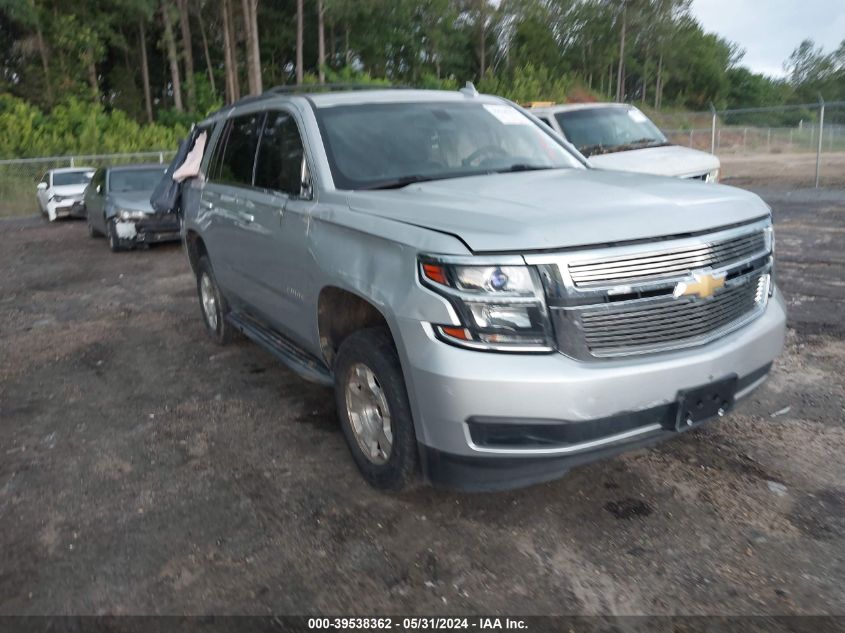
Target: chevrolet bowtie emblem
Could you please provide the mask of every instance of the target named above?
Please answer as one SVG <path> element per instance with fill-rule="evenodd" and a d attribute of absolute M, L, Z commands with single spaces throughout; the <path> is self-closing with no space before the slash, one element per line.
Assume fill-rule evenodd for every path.
<path fill-rule="evenodd" d="M 679 282 L 674 289 L 673 296 L 677 298 L 684 296 L 697 296 L 701 298 L 709 298 L 719 289 L 725 286 L 725 275 L 724 273 L 719 276 L 704 272 L 694 272 L 692 275 L 692 280 Z"/>

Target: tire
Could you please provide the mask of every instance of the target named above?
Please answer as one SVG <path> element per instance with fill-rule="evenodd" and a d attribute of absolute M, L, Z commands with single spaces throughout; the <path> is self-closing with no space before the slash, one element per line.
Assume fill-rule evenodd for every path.
<path fill-rule="evenodd" d="M 94 238 L 102 237 L 102 233 L 98 230 L 91 224 L 90 219 L 86 218 L 87 230 L 89 237 Z"/>
<path fill-rule="evenodd" d="M 113 217 L 107 221 L 107 234 L 109 247 L 112 252 L 117 253 L 126 250 L 120 238 L 118 237 L 116 229 L 116 223 Z"/>
<path fill-rule="evenodd" d="M 233 327 L 226 318 L 229 311 L 228 303 L 220 291 L 209 260 L 207 256 L 203 255 L 199 259 L 197 267 L 197 289 L 200 306 L 207 333 L 212 340 L 219 345 L 226 345 L 232 341 L 236 333 Z M 208 284 L 205 289 L 206 294 L 204 296 L 204 284 Z"/>
<path fill-rule="evenodd" d="M 396 349 L 389 331 L 385 326 L 357 331 L 344 340 L 339 349 L 334 370 L 336 404 L 343 431 L 354 460 L 366 481 L 379 490 L 396 492 L 407 489 L 417 481 L 418 455 L 415 431 L 404 379 Z M 389 428 L 391 437 L 387 437 L 385 426 Z M 381 443 L 389 444 L 388 451 Z M 379 434 L 382 439 L 372 441 Z"/>

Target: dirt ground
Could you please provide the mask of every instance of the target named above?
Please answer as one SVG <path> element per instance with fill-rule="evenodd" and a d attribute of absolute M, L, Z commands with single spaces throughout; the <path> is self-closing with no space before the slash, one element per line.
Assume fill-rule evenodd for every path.
<path fill-rule="evenodd" d="M 845 190 L 835 191 L 762 191 L 777 217 L 778 278 L 791 306 L 788 344 L 768 383 L 730 417 L 656 447 L 576 469 L 557 482 L 500 494 L 466 495 L 425 488 L 397 497 L 368 489 L 349 458 L 328 391 L 302 381 L 249 341 L 221 348 L 206 340 L 189 268 L 179 245 L 112 255 L 102 240 L 88 239 L 81 221 L 47 225 L 37 218 L 0 221 L 0 563 L 0 614 L 338 614 L 424 613 L 429 614 L 845 614 L 845 328 L 842 309 L 845 298 Z"/>
<path fill-rule="evenodd" d="M 782 189 L 787 188 L 812 187 L 815 182 L 816 153 L 760 153 L 743 155 L 720 153 L 719 157 L 722 164 L 721 176 L 724 184 L 743 186 L 763 186 Z M 820 175 L 820 185 L 826 187 L 845 187 L 845 152 L 822 152 Z"/>

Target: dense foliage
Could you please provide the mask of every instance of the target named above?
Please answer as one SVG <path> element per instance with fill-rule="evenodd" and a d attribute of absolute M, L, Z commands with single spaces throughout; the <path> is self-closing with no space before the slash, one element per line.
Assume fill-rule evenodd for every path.
<path fill-rule="evenodd" d="M 619 99 L 661 108 L 706 109 L 712 101 L 719 109 L 816 101 L 820 92 L 828 100 L 845 99 L 845 44 L 827 54 L 809 40 L 800 44 L 786 63 L 787 79 L 775 80 L 741 67 L 742 52 L 736 45 L 704 30 L 690 14 L 690 0 L 71 0 L 0 0 L 0 139 L 0 157 L 91 152 L 127 151 L 170 147 L 190 122 L 223 104 L 273 85 L 312 81 L 371 82 L 449 88 L 474 80 L 480 89 L 520 100 Z"/>
<path fill-rule="evenodd" d="M 102 105 L 72 97 L 56 105 L 46 114 L 35 106 L 20 98 L 7 95 L 0 95 L 0 157 L 48 156 L 72 154 L 102 154 L 122 152 L 139 152 L 153 149 L 172 148 L 187 131 L 187 126 L 178 122 L 168 125 L 160 123 L 141 124 L 121 110 L 115 109 L 106 110 Z"/>

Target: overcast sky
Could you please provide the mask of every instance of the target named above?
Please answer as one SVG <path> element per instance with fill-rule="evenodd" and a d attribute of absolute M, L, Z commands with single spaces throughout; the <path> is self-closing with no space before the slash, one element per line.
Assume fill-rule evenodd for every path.
<path fill-rule="evenodd" d="M 778 76 L 784 75 L 783 63 L 803 39 L 811 38 L 827 52 L 834 50 L 845 37 L 845 0 L 693 0 L 692 11 L 706 30 L 715 32 L 729 40 L 737 43 L 746 51 L 741 63 L 753 71 Z"/>

